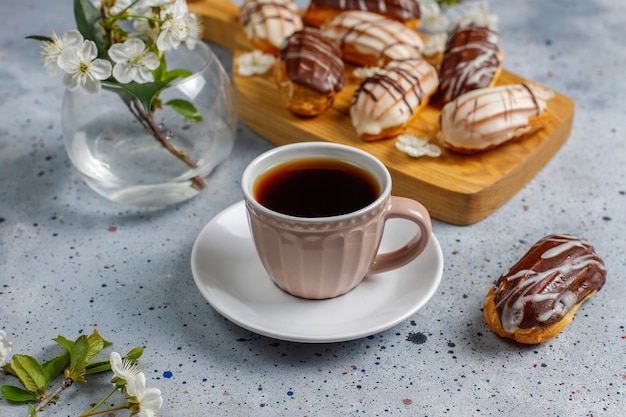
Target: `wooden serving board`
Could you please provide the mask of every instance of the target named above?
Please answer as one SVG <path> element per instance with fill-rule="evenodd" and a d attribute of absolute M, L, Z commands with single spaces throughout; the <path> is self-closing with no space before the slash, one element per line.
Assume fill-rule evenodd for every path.
<path fill-rule="evenodd" d="M 395 149 L 395 138 L 373 142 L 364 142 L 355 133 L 348 111 L 351 98 L 359 83 L 347 74 L 346 88 L 338 95 L 334 107 L 315 118 L 300 118 L 290 113 L 282 103 L 272 75 L 245 77 L 237 75 L 237 62 L 240 54 L 252 50 L 238 21 L 238 6 L 226 0 L 197 0 L 189 2 L 189 10 L 203 17 L 204 39 L 222 45 L 233 54 L 233 80 L 240 119 L 258 134 L 277 145 L 307 141 L 328 141 L 354 146 L 370 153 L 384 162 L 393 177 L 393 194 L 413 198 L 421 202 L 429 211 L 432 217 L 452 224 L 467 225 L 481 220 L 496 210 L 516 193 L 539 172 L 570 136 L 576 104 L 570 99 L 555 92 L 555 97 L 548 102 L 549 125 L 533 135 L 486 152 L 467 156 L 444 150 L 439 158 L 423 157 L 416 160 Z M 412 121 L 406 132 L 434 137 L 439 129 L 439 110 L 428 105 Z M 528 81 L 505 70 L 498 79 L 498 85 Z"/>

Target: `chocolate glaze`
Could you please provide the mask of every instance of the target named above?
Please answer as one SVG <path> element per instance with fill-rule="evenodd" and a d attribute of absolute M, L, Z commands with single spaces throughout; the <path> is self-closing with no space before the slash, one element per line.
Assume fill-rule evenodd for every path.
<path fill-rule="evenodd" d="M 251 23 L 252 17 L 255 15 L 263 16 L 258 23 L 266 23 L 275 20 L 277 24 L 282 24 L 282 22 L 286 21 L 293 24 L 298 18 L 297 9 L 294 2 L 293 7 L 291 2 L 282 3 L 280 2 L 246 1 L 241 8 L 239 20 L 245 26 Z M 277 11 L 271 13 L 263 14 L 260 12 L 265 8 L 274 9 Z M 288 16 L 293 13 L 293 18 Z M 285 11 L 282 13 L 279 11 L 281 10 Z"/>
<path fill-rule="evenodd" d="M 446 103 L 466 92 L 479 88 L 488 87 L 493 79 L 500 64 L 500 58 L 498 42 L 498 34 L 487 26 L 473 23 L 458 26 L 452 30 L 447 39 L 440 70 L 440 84 L 436 99 L 441 102 Z"/>
<path fill-rule="evenodd" d="M 338 92 L 342 90 L 345 82 L 344 66 L 341 56 L 341 51 L 337 45 L 322 35 L 317 28 L 307 27 L 294 33 L 286 39 L 281 48 L 280 58 L 285 64 L 287 77 L 293 82 L 310 88 L 322 94 L 326 94 L 333 91 Z"/>
<path fill-rule="evenodd" d="M 424 91 L 419 75 L 412 72 L 408 69 L 399 67 L 395 67 L 387 71 L 381 71 L 369 77 L 361 83 L 355 92 L 351 101 L 351 105 L 355 104 L 359 94 L 367 94 L 375 103 L 379 99 L 373 92 L 376 86 L 380 86 L 385 91 L 395 97 L 400 97 L 410 113 L 414 112 L 417 106 L 412 106 L 408 96 L 410 94 L 415 96 L 417 105 L 421 104 L 424 95 Z M 398 77 L 407 80 L 411 86 L 411 91 L 405 91 L 403 86 L 393 73 L 397 74 Z M 405 62 L 411 62 L 417 60 L 408 60 Z"/>
<path fill-rule="evenodd" d="M 414 0 L 311 0 L 311 6 L 320 9 L 355 10 L 367 11 L 381 14 L 394 19 L 403 21 L 407 20 L 420 18 L 420 10 L 418 2 Z"/>
<path fill-rule="evenodd" d="M 560 321 L 572 308 L 594 292 L 600 290 L 605 283 L 606 273 L 603 262 L 596 254 L 593 246 L 583 239 L 568 235 L 549 235 L 539 241 L 505 274 L 500 277 L 496 284 L 494 301 L 504 330 L 510 332 L 520 329 L 527 329 L 541 327 L 548 327 Z"/>

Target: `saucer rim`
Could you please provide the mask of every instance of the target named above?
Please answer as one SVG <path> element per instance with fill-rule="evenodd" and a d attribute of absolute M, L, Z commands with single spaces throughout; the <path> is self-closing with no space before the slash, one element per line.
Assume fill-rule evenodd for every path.
<path fill-rule="evenodd" d="M 210 274 L 198 272 L 197 263 L 199 248 L 207 232 L 213 228 L 221 227 L 223 232 L 232 233 L 220 223 L 223 218 L 237 210 L 243 210 L 245 222 L 245 202 L 241 200 L 222 210 L 207 222 L 197 236 L 193 244 L 190 258 L 192 274 L 197 288 L 202 296 L 216 312 L 238 326 L 260 335 L 284 341 L 304 343 L 333 343 L 353 340 L 373 335 L 392 328 L 413 315 L 431 300 L 442 281 L 444 262 L 442 249 L 433 231 L 431 234 L 431 238 L 426 248 L 434 251 L 437 264 L 433 269 L 436 273 L 430 277 L 427 290 L 419 292 L 416 302 L 389 319 L 375 325 L 327 335 L 308 335 L 304 332 L 296 332 L 277 329 L 262 323 L 255 323 L 247 319 L 241 318 L 216 297 L 209 289 L 212 283 L 223 283 Z M 288 294 L 276 286 L 276 290 L 294 299 L 294 303 L 301 304 L 330 302 L 346 295 L 327 300 L 306 300 Z M 409 267 L 418 261 L 419 257 L 405 266 Z M 244 300 L 239 299 L 242 305 L 246 305 Z M 268 275 L 267 279 L 271 280 Z M 257 254 L 249 254 L 253 256 Z"/>

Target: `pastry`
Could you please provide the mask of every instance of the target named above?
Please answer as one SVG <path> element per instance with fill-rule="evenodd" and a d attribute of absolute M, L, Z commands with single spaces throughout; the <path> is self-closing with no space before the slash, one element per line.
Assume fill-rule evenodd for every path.
<path fill-rule="evenodd" d="M 239 21 L 243 25 L 245 33 L 253 48 L 277 56 L 281 45 L 284 39 L 295 31 L 300 30 L 303 26 L 302 20 L 297 6 L 293 0 L 245 0 L 240 9 Z"/>
<path fill-rule="evenodd" d="M 318 29 L 309 27 L 295 32 L 286 39 L 281 49 L 275 74 L 278 87 L 289 110 L 296 114 L 304 116 L 317 116 L 333 104 L 336 94 L 342 90 L 345 82 L 344 65 L 341 56 L 341 52 L 336 44 L 324 37 Z"/>
<path fill-rule="evenodd" d="M 405 127 L 418 111 L 426 105 L 430 96 L 436 91 L 438 83 L 437 69 L 422 58 L 399 61 L 394 61 L 361 83 L 353 95 L 350 108 L 350 117 L 358 135 L 364 140 L 369 141 L 396 136 L 404 131 Z"/>
<path fill-rule="evenodd" d="M 493 148 L 512 140 L 520 139 L 535 132 L 548 124 L 549 116 L 547 110 L 547 102 L 554 94 L 550 91 L 536 85 L 525 84 L 521 83 L 477 89 L 463 94 L 445 105 L 441 110 L 440 119 L 441 130 L 439 135 L 443 146 L 451 150 L 462 153 L 475 153 Z"/>
<path fill-rule="evenodd" d="M 311 0 L 310 4 L 303 18 L 305 24 L 316 27 L 320 27 L 325 22 L 335 17 L 343 11 L 353 10 L 357 10 L 373 12 L 398 21 L 410 28 L 414 29 L 419 26 L 420 18 L 420 10 L 418 2 L 414 0 Z"/>
<path fill-rule="evenodd" d="M 503 55 L 499 47 L 499 34 L 488 25 L 472 22 L 459 25 L 449 33 L 446 43 L 439 73 L 440 83 L 438 91 L 434 99 L 442 105 L 471 90 L 494 86 L 502 68 Z"/>
<path fill-rule="evenodd" d="M 497 280 L 495 288 L 490 289 L 485 299 L 484 310 L 484 318 L 491 329 L 499 335 L 526 344 L 540 343 L 554 336 L 573 320 L 574 315 L 582 303 L 597 293 L 605 283 L 606 273 L 603 261 L 596 254 L 594 248 L 586 240 L 568 235 L 549 235 L 535 243 L 523 257 L 506 273 Z"/>
<path fill-rule="evenodd" d="M 321 31 L 340 46 L 344 60 L 357 65 L 365 66 L 382 67 L 391 61 L 421 57 L 421 52 L 424 47 L 423 41 L 416 31 L 409 29 L 401 23 L 374 13 L 361 11 L 346 11 L 322 25 Z"/>

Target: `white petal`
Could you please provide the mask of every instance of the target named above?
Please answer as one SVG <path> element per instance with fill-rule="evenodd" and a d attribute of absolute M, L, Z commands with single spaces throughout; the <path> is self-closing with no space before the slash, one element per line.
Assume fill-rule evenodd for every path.
<path fill-rule="evenodd" d="M 78 81 L 78 75 L 67 72 L 63 76 L 63 83 L 66 88 L 70 91 L 74 91 L 75 90 L 79 87 Z"/>
<path fill-rule="evenodd" d="M 0 330 L 0 366 L 4 364 L 6 360 L 12 349 L 12 342 L 11 342 L 6 338 L 6 334 L 4 331 Z"/>
<path fill-rule="evenodd" d="M 126 63 L 118 63 L 113 67 L 112 74 L 115 79 L 122 84 L 126 84 L 133 81 L 134 75 L 134 68 Z"/>
<path fill-rule="evenodd" d="M 109 48 L 108 53 L 110 57 L 114 62 L 118 63 L 122 62 L 127 61 L 130 57 L 124 44 L 118 44 L 114 44 Z"/>
<path fill-rule="evenodd" d="M 140 68 L 136 68 L 136 73 L 134 77 L 134 80 L 138 83 L 143 83 L 152 82 L 154 81 L 154 77 L 152 73 L 148 68 L 144 67 L 138 67 Z"/>
<path fill-rule="evenodd" d="M 158 59 L 157 55 L 151 52 L 147 52 L 144 56 L 142 60 L 142 64 L 146 67 L 151 70 L 153 70 L 159 67 L 160 63 L 159 59 Z"/>
<path fill-rule="evenodd" d="M 104 80 L 110 77 L 111 73 L 111 68 L 112 66 L 110 62 L 103 59 L 95 59 L 91 64 L 89 72 L 98 80 Z"/>
<path fill-rule="evenodd" d="M 76 47 L 82 44 L 84 41 L 83 35 L 77 30 L 70 30 L 65 32 L 62 36 L 63 47 Z"/>
<path fill-rule="evenodd" d="M 95 79 L 91 77 L 84 77 L 84 83 L 81 88 L 83 91 L 89 94 L 95 94 L 101 91 L 101 85 L 100 81 Z"/>

